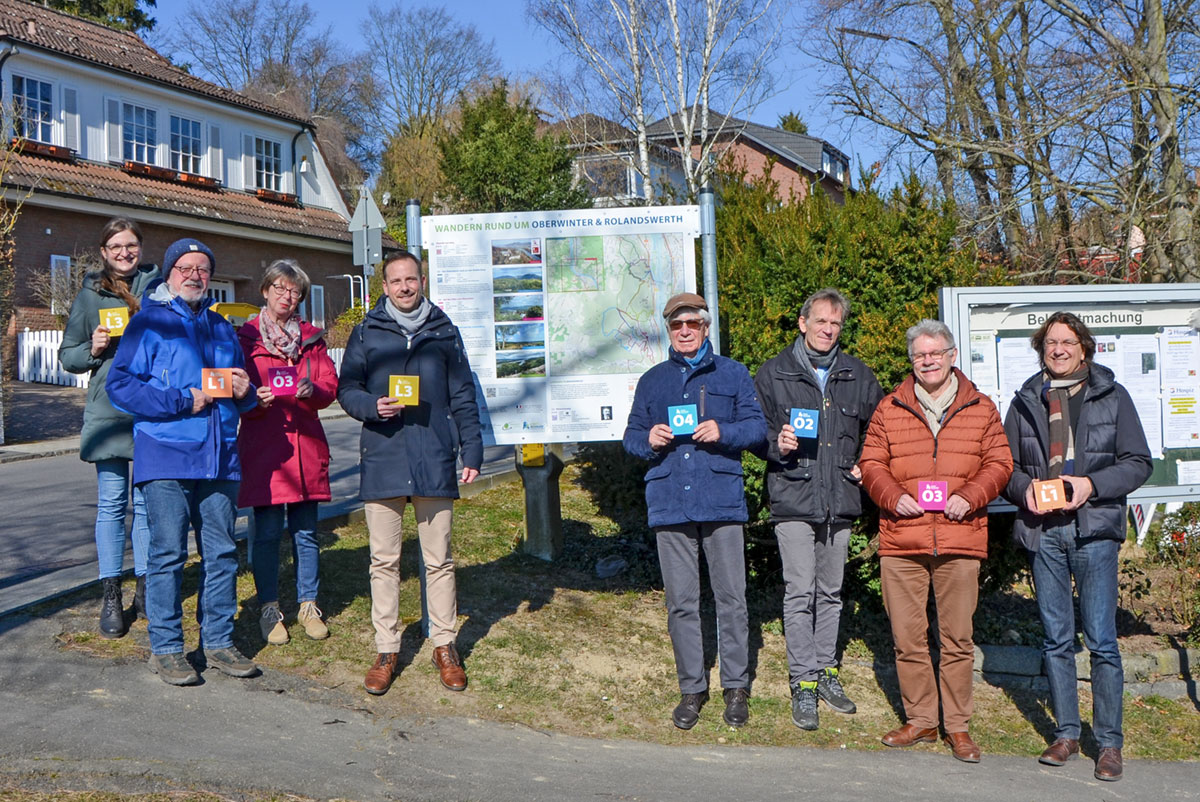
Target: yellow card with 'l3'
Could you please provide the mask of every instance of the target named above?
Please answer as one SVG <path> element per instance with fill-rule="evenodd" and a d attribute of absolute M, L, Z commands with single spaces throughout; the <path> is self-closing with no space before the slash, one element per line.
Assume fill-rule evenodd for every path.
<path fill-rule="evenodd" d="M 107 308 L 99 310 L 100 325 L 108 329 L 109 335 L 113 337 L 117 337 L 122 335 L 126 326 L 129 322 L 130 314 L 128 307 L 121 306 L 117 307 Z"/>
<path fill-rule="evenodd" d="M 419 376 L 413 375 L 389 375 L 389 393 L 390 397 L 398 399 L 398 403 L 405 406 L 414 406 L 419 404 Z"/>

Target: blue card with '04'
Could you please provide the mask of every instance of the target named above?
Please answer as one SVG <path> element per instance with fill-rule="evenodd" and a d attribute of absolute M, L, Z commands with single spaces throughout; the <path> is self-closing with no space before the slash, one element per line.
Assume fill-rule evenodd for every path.
<path fill-rule="evenodd" d="M 693 434 L 698 424 L 697 407 L 694 403 L 690 405 L 680 405 L 668 407 L 668 422 L 673 434 L 680 435 Z"/>
<path fill-rule="evenodd" d="M 819 410 L 798 408 L 791 408 L 790 423 L 795 431 L 795 436 L 799 438 L 814 439 L 818 437 Z"/>

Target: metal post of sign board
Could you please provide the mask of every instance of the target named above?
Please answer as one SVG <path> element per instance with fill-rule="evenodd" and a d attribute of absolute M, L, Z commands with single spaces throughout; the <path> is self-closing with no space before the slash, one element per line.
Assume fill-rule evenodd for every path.
<path fill-rule="evenodd" d="M 420 260 L 422 257 L 421 228 L 421 214 L 420 201 L 416 199 L 409 199 L 406 204 L 406 249 Z"/>
<path fill-rule="evenodd" d="M 718 300 L 715 228 L 715 202 L 712 187 L 707 183 L 700 189 L 700 210 L 701 244 L 705 297 L 712 320 L 709 337 L 715 353 L 721 354 L 721 347 Z"/>
<path fill-rule="evenodd" d="M 369 278 L 374 274 L 374 265 L 382 260 L 382 233 L 385 227 L 385 221 L 368 188 L 365 184 L 360 187 L 360 198 L 349 224 L 353 246 L 353 263 L 363 268 L 364 306 L 369 305 L 369 296 L 366 290 Z"/>

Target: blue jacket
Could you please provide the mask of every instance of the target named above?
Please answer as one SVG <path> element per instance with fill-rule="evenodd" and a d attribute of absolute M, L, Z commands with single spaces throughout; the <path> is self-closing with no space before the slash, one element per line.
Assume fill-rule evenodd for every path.
<path fill-rule="evenodd" d="M 623 441 L 626 452 L 652 462 L 645 476 L 649 526 L 656 527 L 695 522 L 745 522 L 747 517 L 740 452 L 758 447 L 766 441 L 766 423 L 748 370 L 739 362 L 712 353 L 712 347 L 694 369 L 672 348 L 668 360 L 651 368 L 639 380 Z M 676 435 L 673 441 L 656 453 L 649 445 L 649 430 L 658 423 L 668 423 L 668 406 L 696 404 L 700 422 L 711 419 L 719 423 L 720 442 L 707 444 L 694 444 L 690 435 Z"/>
<path fill-rule="evenodd" d="M 1037 551 L 1043 531 L 1050 526 L 1062 524 L 1065 517 L 1074 515 L 1081 536 L 1124 541 L 1126 534 L 1126 496 L 1141 486 L 1152 473 L 1151 455 L 1137 411 L 1127 390 L 1115 380 L 1111 369 L 1092 362 L 1075 435 L 1075 465 L 1072 475 L 1085 476 L 1093 483 L 1093 495 L 1073 513 L 1052 513 L 1039 517 L 1025 510 L 1024 495 L 1032 481 L 1048 478 L 1049 425 L 1047 408 L 1042 399 L 1043 378 L 1041 372 L 1030 377 L 1018 391 L 1007 413 L 1004 425 L 1014 460 L 1014 469 L 1003 494 L 1019 511 L 1013 532 L 1014 539 L 1028 550 Z"/>
<path fill-rule="evenodd" d="M 254 386 L 243 399 L 219 398 L 198 414 L 193 414 L 192 388 L 200 388 L 202 368 L 243 368 L 244 358 L 235 330 L 229 322 L 208 308 L 197 313 L 179 297 L 171 299 L 162 281 L 152 284 L 142 299 L 142 310 L 131 318 L 122 337 L 106 381 L 107 394 L 115 407 L 134 416 L 134 483 L 163 479 L 200 479 L 241 480 L 237 446 L 239 415 L 258 404 Z"/>
<path fill-rule="evenodd" d="M 348 415 L 363 422 L 360 440 L 360 497 L 366 501 L 410 496 L 458 498 L 456 461 L 461 450 L 463 466 L 480 469 L 483 455 L 482 435 L 474 382 L 459 331 L 441 309 L 434 306 L 424 326 L 410 340 L 384 308 L 384 296 L 351 333 L 341 365 L 337 398 Z M 419 375 L 419 403 L 386 420 L 378 415 L 377 400 L 389 394 L 389 375 Z"/>

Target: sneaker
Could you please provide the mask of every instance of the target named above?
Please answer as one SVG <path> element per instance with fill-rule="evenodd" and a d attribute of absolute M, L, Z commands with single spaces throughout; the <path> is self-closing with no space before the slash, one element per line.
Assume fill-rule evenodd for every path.
<path fill-rule="evenodd" d="M 819 728 L 818 696 L 815 682 L 801 682 L 792 691 L 792 719 L 795 726 L 804 730 L 815 730 Z"/>
<path fill-rule="evenodd" d="M 260 629 L 262 636 L 267 643 L 273 645 L 281 645 L 289 642 L 289 634 L 283 622 L 283 616 L 276 601 L 262 605 L 260 616 Z"/>
<path fill-rule="evenodd" d="M 121 586 L 121 581 L 119 576 L 101 579 L 104 594 L 99 620 L 99 631 L 103 638 L 113 639 L 122 637 L 126 632 Z"/>
<path fill-rule="evenodd" d="M 297 617 L 297 621 L 302 624 L 308 637 L 315 640 L 321 640 L 329 637 L 329 630 L 322 620 L 323 614 L 313 601 L 307 601 L 301 603 Z"/>
<path fill-rule="evenodd" d="M 820 699 L 837 712 L 848 714 L 856 714 L 856 704 L 848 698 L 838 677 L 838 668 L 827 668 L 817 677 L 817 693 Z"/>
<path fill-rule="evenodd" d="M 672 718 L 675 726 L 680 729 L 689 730 L 698 722 L 700 710 L 709 698 L 709 692 L 705 692 L 681 695 L 681 700 L 674 710 Z"/>
<path fill-rule="evenodd" d="M 259 672 L 259 667 L 252 661 L 244 656 L 235 647 L 231 646 L 226 648 L 206 650 L 205 655 L 208 665 L 216 668 L 220 671 L 230 676 L 242 678 L 254 676 Z"/>
<path fill-rule="evenodd" d="M 722 718 L 727 725 L 734 728 L 743 727 L 748 721 L 749 716 L 748 705 L 748 688 L 733 688 L 723 690 L 723 696 L 725 703 L 725 708 Z"/>
<path fill-rule="evenodd" d="M 188 686 L 198 684 L 201 678 L 181 652 L 161 655 L 152 654 L 148 662 L 149 669 L 160 677 L 165 683 L 178 686 Z"/>

